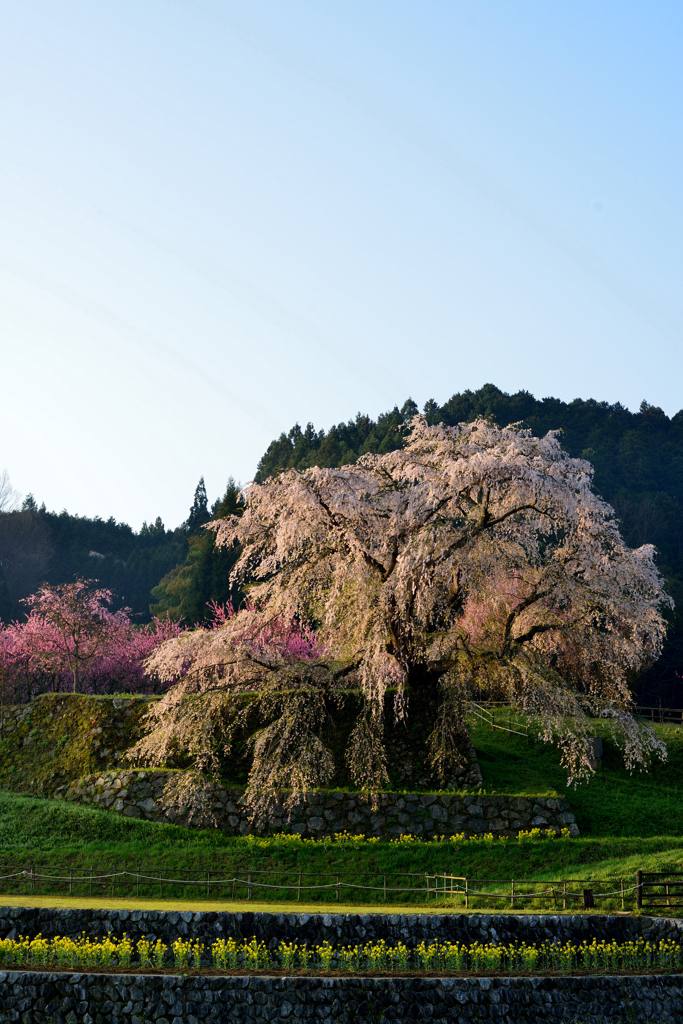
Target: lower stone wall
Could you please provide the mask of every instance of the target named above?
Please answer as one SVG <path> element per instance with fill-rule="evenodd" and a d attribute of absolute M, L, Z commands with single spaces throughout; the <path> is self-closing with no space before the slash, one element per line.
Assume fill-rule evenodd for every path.
<path fill-rule="evenodd" d="M 312 945 L 328 941 L 335 946 L 384 940 L 394 946 L 399 940 L 416 947 L 420 942 L 499 943 L 541 943 L 545 940 L 578 944 L 592 939 L 622 942 L 643 939 L 647 941 L 671 940 L 677 944 L 683 943 L 683 919 L 622 915 L 432 914 L 330 914 L 194 912 L 92 909 L 0 907 L 0 938 L 36 937 L 77 936 L 84 932 L 91 938 L 101 938 L 109 934 L 120 937 L 126 932 L 133 943 L 146 936 L 154 941 L 158 938 L 170 946 L 179 936 L 204 943 L 208 951 L 215 938 L 256 938 L 272 949 L 282 940 Z"/>
<path fill-rule="evenodd" d="M 285 830 L 312 837 L 346 831 L 370 836 L 393 837 L 403 833 L 426 837 L 464 833 L 468 836 L 492 832 L 494 836 L 514 836 L 519 831 L 535 828 L 569 829 L 571 836 L 578 836 L 579 830 L 568 802 L 560 798 L 444 794 L 412 794 L 384 793 L 379 796 L 379 808 L 373 809 L 371 798 L 365 794 L 337 792 L 305 794 L 290 811 L 276 804 L 268 821 L 257 828 L 252 827 L 242 803 L 242 791 L 208 783 L 209 809 L 204 815 L 190 818 L 165 805 L 164 790 L 177 775 L 174 771 L 122 770 L 90 775 L 56 791 L 55 797 L 108 809 L 126 816 L 160 822 L 218 828 L 230 835 L 244 835 L 252 831 L 268 834 Z"/>
<path fill-rule="evenodd" d="M 9 972 L 0 972 L 0 1022 L 20 1021 L 29 1024 L 117 1024 L 124 1021 L 133 1024 L 228 1024 L 294 1019 L 354 1024 L 360 1022 L 440 1021 L 451 1024 L 485 1020 L 519 1024 L 539 1024 L 546 1021 L 600 1024 L 619 1021 L 680 1023 L 683 1018 L 683 976 L 520 978 L 469 978 L 259 977 L 255 976 L 205 977 Z"/>

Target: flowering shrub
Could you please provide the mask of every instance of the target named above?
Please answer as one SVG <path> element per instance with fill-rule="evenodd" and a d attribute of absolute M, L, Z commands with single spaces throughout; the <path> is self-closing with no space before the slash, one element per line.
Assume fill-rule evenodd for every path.
<path fill-rule="evenodd" d="M 340 970 L 345 972 L 418 970 L 439 973 L 460 971 L 526 973 L 550 971 L 679 970 L 683 965 L 683 948 L 669 940 L 651 942 L 642 938 L 621 943 L 596 939 L 561 944 L 545 941 L 539 945 L 519 942 L 506 945 L 497 943 L 421 942 L 412 949 L 402 942 L 390 947 L 384 940 L 337 948 L 327 941 L 314 945 L 282 941 L 272 950 L 254 936 L 251 940 L 217 939 L 210 949 L 210 965 L 217 970 Z M 136 944 L 137 960 L 133 961 L 133 945 L 125 933 L 122 938 L 110 937 L 97 941 L 86 937 L 26 938 L 0 940 L 0 966 L 70 969 L 112 967 L 184 971 L 209 966 L 203 942 L 178 939 L 171 945 L 174 961 L 172 968 L 166 961 L 168 946 L 159 940 L 140 939 Z"/>
<path fill-rule="evenodd" d="M 330 649 L 328 644 L 308 625 L 299 621 L 293 613 L 269 615 L 247 601 L 236 613 L 232 601 L 228 601 L 221 605 L 214 601 L 208 602 L 212 617 L 206 631 L 219 629 L 235 618 L 234 628 L 231 632 L 231 644 L 234 649 L 242 648 L 253 656 L 262 658 L 274 663 L 281 661 L 291 664 L 303 660 L 315 660 L 328 656 Z"/>
<path fill-rule="evenodd" d="M 352 834 L 345 830 L 328 836 L 304 838 L 298 833 L 279 833 L 269 837 L 262 837 L 251 834 L 243 838 L 245 843 L 263 848 L 267 848 L 276 845 L 327 845 L 334 844 L 340 846 L 358 848 L 362 845 L 377 843 L 383 841 L 378 837 L 368 837 L 364 834 Z M 482 843 L 489 846 L 497 843 L 503 846 L 509 842 L 509 837 L 505 836 L 494 837 L 493 833 L 486 833 L 482 836 L 472 835 L 467 838 L 464 832 L 449 837 L 436 835 L 431 839 L 406 833 L 388 841 L 392 845 L 407 846 L 426 843 L 443 844 Z M 537 843 L 558 838 L 555 830 L 551 828 L 545 829 L 535 828 L 529 831 L 520 831 L 516 837 L 519 843 Z M 571 837 L 569 829 L 562 827 L 559 838 L 563 841 L 568 841 Z"/>

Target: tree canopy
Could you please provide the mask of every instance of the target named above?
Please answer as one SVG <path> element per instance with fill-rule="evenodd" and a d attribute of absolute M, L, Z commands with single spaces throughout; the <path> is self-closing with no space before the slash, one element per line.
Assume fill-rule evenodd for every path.
<path fill-rule="evenodd" d="M 678 608 L 666 612 L 670 626 L 662 657 L 639 681 L 640 703 L 661 701 L 668 706 L 681 707 L 681 675 L 683 671 L 683 409 L 670 419 L 661 409 L 644 401 L 637 412 L 631 412 L 619 403 L 577 399 L 568 403 L 552 397 L 537 399 L 528 390 L 509 395 L 490 383 L 477 390 L 457 393 L 441 406 L 431 398 L 423 408 L 428 424 L 454 424 L 484 418 L 503 426 L 517 421 L 541 438 L 550 430 L 561 430 L 561 445 L 571 456 L 588 460 L 594 468 L 593 487 L 615 509 L 625 541 L 631 548 L 653 543 L 657 550 L 657 563 Z M 255 479 L 260 482 L 287 468 L 305 469 L 311 466 L 336 467 L 352 463 L 364 453 L 380 453 L 399 448 L 404 444 L 404 426 L 417 409 L 410 400 L 375 420 L 359 413 L 354 420 L 332 426 L 328 432 L 316 430 L 311 423 L 303 430 L 297 425 L 270 444 L 260 461 Z"/>

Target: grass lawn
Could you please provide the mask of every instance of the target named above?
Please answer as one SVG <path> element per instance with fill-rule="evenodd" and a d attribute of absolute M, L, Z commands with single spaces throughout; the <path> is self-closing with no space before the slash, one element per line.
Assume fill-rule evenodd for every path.
<path fill-rule="evenodd" d="M 389 908 L 384 904 L 334 903 L 330 904 L 278 901 L 277 906 L 270 902 L 227 900 L 138 899 L 134 898 L 43 896 L 12 896 L 0 895 L 0 907 L 8 907 L 66 909 L 147 910 L 184 912 L 190 910 L 194 912 L 274 913 L 317 914 L 323 913 L 356 914 L 414 914 L 422 909 L 413 904 L 392 904 Z M 429 912 L 438 914 L 465 913 L 462 907 L 442 902 L 430 905 Z M 529 912 L 524 908 L 515 908 L 514 913 L 524 914 Z M 583 912 L 597 915 L 604 913 L 599 909 Z M 502 906 L 501 913 L 510 913 L 510 908 Z M 466 913 L 481 913 L 476 907 Z"/>

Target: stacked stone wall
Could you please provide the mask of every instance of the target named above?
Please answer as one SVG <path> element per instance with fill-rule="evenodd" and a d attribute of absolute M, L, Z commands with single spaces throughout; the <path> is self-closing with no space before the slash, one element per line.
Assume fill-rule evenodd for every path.
<path fill-rule="evenodd" d="M 55 791 L 58 797 L 107 809 L 125 816 L 159 822 L 218 828 L 230 835 L 244 835 L 254 831 L 270 835 L 284 830 L 312 837 L 342 832 L 389 838 L 403 833 L 426 837 L 457 834 L 474 835 L 514 836 L 521 830 L 553 828 L 557 832 L 566 827 L 574 837 L 580 833 L 568 801 L 551 797 L 492 796 L 472 794 L 416 794 L 384 793 L 379 796 L 379 807 L 373 808 L 371 798 L 364 794 L 346 792 L 306 793 L 288 812 L 281 804 L 274 807 L 268 820 L 253 826 L 242 803 L 242 790 L 222 787 L 219 783 L 207 783 L 210 797 L 209 810 L 201 816 L 188 817 L 165 805 L 164 790 L 176 773 L 168 770 L 149 771 L 123 770 L 90 775 Z"/>
<path fill-rule="evenodd" d="M 466 977 L 454 978 L 263 976 L 117 974 L 0 971 L 0 1023 L 57 1024 L 229 1024 L 294 1019 L 356 1024 L 361 1022 L 438 1021 L 455 1024 L 484 1020 L 512 1024 L 639 1022 L 677 1024 L 683 1019 L 683 976 Z M 609 915 L 511 915 L 287 914 L 207 912 L 178 912 L 0 907 L 0 938 L 88 934 L 93 937 L 127 933 L 134 942 L 144 936 L 170 944 L 179 936 L 211 944 L 217 937 L 256 938 L 272 948 L 283 938 L 297 942 L 342 944 L 381 940 L 417 945 L 420 941 L 499 942 L 582 941 L 593 937 L 619 941 L 671 939 L 679 944 L 683 938 L 683 920 Z"/>
<path fill-rule="evenodd" d="M 571 1024 L 628 1024 L 679 1024 L 683 1017 L 683 976 L 469 978 L 284 977 L 235 976 L 223 977 L 0 972 L 0 1021 L 30 1024 L 152 1024 L 231 1024 L 297 1020 L 344 1024 L 415 1021 L 467 1024 L 471 1021 L 496 1021 L 505 1024 L 538 1024 L 564 1022 Z"/>
<path fill-rule="evenodd" d="M 640 916 L 568 914 L 555 915 L 503 914 L 379 914 L 375 913 L 329 914 L 204 911 L 158 911 L 148 910 L 0 907 L 0 938 L 76 936 L 84 932 L 94 938 L 126 933 L 135 942 L 145 936 L 161 940 L 170 946 L 177 937 L 201 941 L 208 949 L 216 938 L 250 939 L 254 936 L 270 948 L 275 948 L 281 940 L 313 945 L 327 941 L 334 945 L 384 941 L 394 945 L 400 941 L 415 947 L 421 942 L 496 943 L 589 942 L 593 939 L 620 942 L 669 940 L 683 945 L 683 920 Z"/>

